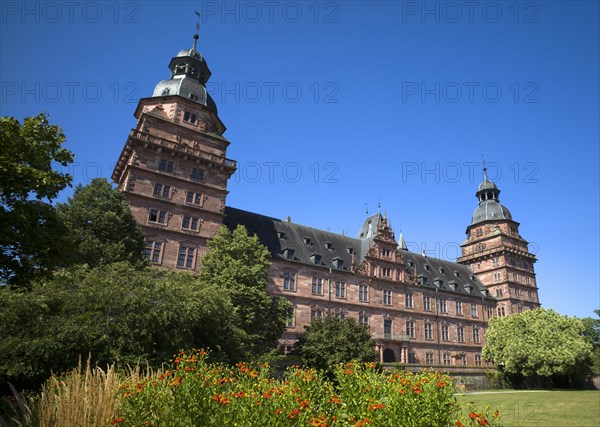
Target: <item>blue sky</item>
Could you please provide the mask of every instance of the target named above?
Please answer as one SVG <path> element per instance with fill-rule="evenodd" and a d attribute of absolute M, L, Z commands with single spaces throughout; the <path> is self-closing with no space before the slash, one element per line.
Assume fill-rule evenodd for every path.
<path fill-rule="evenodd" d="M 71 169 L 76 183 L 85 183 L 97 176 L 108 177 L 135 120 L 133 114 L 139 98 L 149 96 L 157 82 L 169 77 L 168 62 L 181 49 L 191 47 L 197 10 L 202 12 L 199 47 L 213 73 L 209 86 L 231 142 L 227 156 L 238 161 L 239 170 L 230 182 L 228 205 L 316 227 L 355 235 L 365 217 L 365 209 L 386 211 L 397 233 L 401 230 L 411 249 L 449 260 L 455 258 L 477 203 L 474 195 L 481 176 L 481 152 L 490 164 L 490 176 L 501 187 L 501 202 L 509 208 L 539 260 L 535 266 L 542 305 L 569 315 L 590 316 L 599 305 L 599 2 L 528 2 L 298 2 L 285 0 L 276 2 L 1 2 L 0 114 L 21 118 L 44 111 L 63 128 L 77 161 Z"/>

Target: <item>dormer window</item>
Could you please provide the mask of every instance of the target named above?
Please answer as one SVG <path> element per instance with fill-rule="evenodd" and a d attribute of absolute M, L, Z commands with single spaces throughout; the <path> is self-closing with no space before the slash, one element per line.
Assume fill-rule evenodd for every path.
<path fill-rule="evenodd" d="M 409 267 L 412 268 L 414 267 L 414 263 L 411 261 L 409 261 L 408 264 Z"/>
<path fill-rule="evenodd" d="M 460 275 L 458 271 L 454 271 L 453 273 L 455 277 L 460 277 Z"/>
<path fill-rule="evenodd" d="M 344 262 L 341 258 L 338 258 L 334 259 L 334 264 L 337 269 L 342 269 L 343 267 Z"/>
<path fill-rule="evenodd" d="M 289 248 L 284 250 L 284 257 L 287 259 L 294 259 L 294 255 L 295 251 L 293 249 L 289 249 Z"/>
<path fill-rule="evenodd" d="M 280 231 L 278 233 L 277 231 L 278 238 L 281 239 L 285 239 L 286 236 L 284 232 Z"/>
<path fill-rule="evenodd" d="M 424 268 L 426 271 L 430 271 L 430 266 L 426 264 L 425 263 Z"/>
<path fill-rule="evenodd" d="M 321 263 L 321 255 L 316 254 L 312 254 L 310 257 L 312 262 L 316 265 L 322 264 Z"/>
<path fill-rule="evenodd" d="M 452 282 L 451 284 L 450 282 L 450 287 L 453 291 L 457 291 L 458 289 L 458 284 L 454 282 Z"/>
<path fill-rule="evenodd" d="M 419 280 L 420 285 L 425 286 L 427 283 L 427 277 L 423 276 L 421 276 L 420 275 Z"/>
<path fill-rule="evenodd" d="M 190 93 L 189 98 L 194 101 L 198 101 L 198 96 L 196 94 L 192 93 Z"/>
<path fill-rule="evenodd" d="M 347 250 L 348 253 L 350 254 L 354 254 L 354 249 L 352 247 L 348 247 Z"/>
<path fill-rule="evenodd" d="M 325 248 L 329 250 L 333 250 L 333 244 L 330 242 L 326 242 L 325 244 Z"/>
<path fill-rule="evenodd" d="M 436 279 L 435 281 L 434 279 L 434 283 L 437 288 L 442 288 L 443 284 L 443 281 L 440 279 Z"/>
<path fill-rule="evenodd" d="M 444 269 L 440 267 L 439 270 L 440 274 L 444 274 L 445 269 L 444 271 Z"/>
<path fill-rule="evenodd" d="M 312 243 L 310 238 L 306 237 L 303 240 L 306 245 L 311 245 Z"/>
<path fill-rule="evenodd" d="M 161 92 L 161 96 L 168 96 L 170 92 L 168 88 L 166 88 Z"/>

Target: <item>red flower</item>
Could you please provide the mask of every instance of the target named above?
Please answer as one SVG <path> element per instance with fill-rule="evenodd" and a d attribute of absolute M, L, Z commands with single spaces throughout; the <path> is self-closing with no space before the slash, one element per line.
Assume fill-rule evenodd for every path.
<path fill-rule="evenodd" d="M 437 386 L 441 388 L 445 387 L 446 386 L 446 382 L 442 381 L 438 382 L 437 381 Z"/>
<path fill-rule="evenodd" d="M 464 427 L 464 426 L 461 422 L 460 420 L 456 420 L 454 424 L 455 426 L 460 427 Z"/>
<path fill-rule="evenodd" d="M 471 412 L 469 415 L 469 416 L 471 419 L 475 419 L 478 418 L 479 415 L 477 413 Z"/>
<path fill-rule="evenodd" d="M 122 422 L 126 420 L 126 418 L 124 417 L 118 417 L 120 418 L 116 418 L 111 421 L 111 424 L 114 425 L 115 425 Z"/>

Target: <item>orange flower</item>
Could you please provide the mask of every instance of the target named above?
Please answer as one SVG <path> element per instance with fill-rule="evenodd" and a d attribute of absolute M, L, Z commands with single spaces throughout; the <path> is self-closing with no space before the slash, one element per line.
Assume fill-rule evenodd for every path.
<path fill-rule="evenodd" d="M 371 405 L 368 409 L 369 411 L 378 410 L 376 409 L 381 409 L 385 408 L 385 405 L 381 403 L 379 403 L 375 405 Z"/>
<path fill-rule="evenodd" d="M 298 399 L 297 400 L 301 408 L 304 408 L 309 406 L 310 401 L 307 399 L 302 400 Z"/>
<path fill-rule="evenodd" d="M 454 424 L 455 426 L 460 427 L 464 427 L 464 426 L 461 422 L 460 420 L 456 420 Z"/>
<path fill-rule="evenodd" d="M 475 419 L 478 418 L 479 415 L 477 413 L 471 412 L 469 415 L 469 416 L 471 419 Z"/>
<path fill-rule="evenodd" d="M 122 422 L 126 420 L 126 418 L 124 417 L 118 417 L 120 418 L 116 418 L 111 421 L 111 424 L 114 425 L 115 425 Z"/>
<path fill-rule="evenodd" d="M 398 392 L 403 395 L 406 393 L 406 390 L 404 389 L 402 389 Z"/>
<path fill-rule="evenodd" d="M 282 410 L 281 409 L 277 409 L 275 412 L 276 415 L 278 415 L 282 413 Z"/>
<path fill-rule="evenodd" d="M 480 425 L 483 426 L 488 426 L 488 422 L 483 415 L 480 415 L 480 416 L 477 420 Z"/>
<path fill-rule="evenodd" d="M 439 381 L 441 382 L 437 382 L 437 386 L 441 388 L 445 387 L 447 383 L 443 381 Z"/>
<path fill-rule="evenodd" d="M 293 419 L 297 417 L 300 413 L 300 410 L 296 408 L 288 414 L 288 418 Z"/>
<path fill-rule="evenodd" d="M 493 415 L 495 416 L 493 417 L 500 417 L 501 414 L 499 410 L 497 409 L 496 409 Z"/>
<path fill-rule="evenodd" d="M 347 369 L 342 372 L 347 375 L 351 375 L 354 374 L 354 370 L 350 369 Z"/>
<path fill-rule="evenodd" d="M 168 383 L 169 386 L 173 386 L 181 384 L 183 378 L 180 376 L 179 376 L 175 378 Z"/>
<path fill-rule="evenodd" d="M 339 405 L 343 402 L 341 400 L 337 395 L 334 395 L 333 397 L 329 399 L 329 402 L 334 404 Z"/>
<path fill-rule="evenodd" d="M 272 395 L 270 393 L 266 392 L 264 394 L 263 392 L 263 397 L 266 399 L 268 399 L 272 397 Z"/>

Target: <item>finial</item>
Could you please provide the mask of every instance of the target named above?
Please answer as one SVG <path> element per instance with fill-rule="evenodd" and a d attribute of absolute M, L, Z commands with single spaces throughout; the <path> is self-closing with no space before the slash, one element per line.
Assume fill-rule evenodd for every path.
<path fill-rule="evenodd" d="M 368 216 L 369 214 L 368 205 L 369 204 L 365 203 L 366 215 Z"/>
<path fill-rule="evenodd" d="M 196 24 L 196 31 L 193 37 L 194 39 L 193 45 L 192 49 L 196 50 L 197 40 L 198 42 L 199 37 L 198 33 L 200 28 L 200 21 L 201 13 L 196 10 L 195 9 L 195 14 L 198 18 L 198 20 Z"/>
<path fill-rule="evenodd" d="M 378 196 L 378 213 L 382 213 L 380 212 L 381 210 L 381 206 L 380 199 Z"/>
<path fill-rule="evenodd" d="M 483 171 L 484 181 L 489 181 L 487 175 L 487 169 L 485 160 L 483 152 L 481 153 L 483 164 Z"/>

